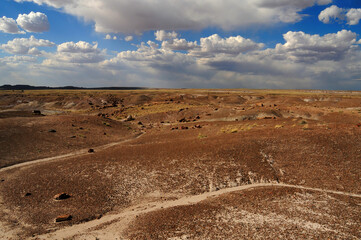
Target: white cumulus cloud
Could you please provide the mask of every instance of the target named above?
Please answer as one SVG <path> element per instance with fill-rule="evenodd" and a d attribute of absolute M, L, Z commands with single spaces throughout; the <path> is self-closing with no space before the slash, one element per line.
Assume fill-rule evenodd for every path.
<path fill-rule="evenodd" d="M 361 8 L 355 9 L 353 8 L 349 10 L 346 15 L 348 22 L 349 25 L 355 25 L 359 24 L 359 22 L 361 18 Z"/>
<path fill-rule="evenodd" d="M 331 19 L 342 19 L 344 18 L 344 14 L 345 10 L 342 8 L 337 7 L 336 5 L 333 5 L 329 7 L 322 11 L 321 12 L 318 17 L 320 21 L 327 24 L 330 23 Z"/>
<path fill-rule="evenodd" d="M 39 47 L 51 47 L 55 45 L 54 43 L 47 40 L 41 39 L 37 39 L 33 36 L 29 37 L 31 38 L 16 38 L 6 43 L 1 45 L 0 48 L 7 52 L 12 54 L 33 55 L 39 55 L 42 53 L 36 48 Z"/>
<path fill-rule="evenodd" d="M 289 32 L 283 35 L 286 42 L 285 44 L 277 44 L 276 49 L 276 55 L 280 56 L 283 55 L 284 57 L 297 62 L 306 62 L 310 63 L 323 60 L 334 61 L 338 61 L 344 58 L 349 52 L 358 48 L 356 38 L 357 34 L 347 30 L 343 30 L 336 33 L 329 34 L 323 35 L 325 36 L 307 34 L 303 32 Z"/>
<path fill-rule="evenodd" d="M 165 41 L 162 42 L 162 48 L 167 49 L 178 51 L 182 51 L 180 50 L 186 51 L 199 47 L 196 41 L 192 42 L 189 42 L 185 39 L 180 39 L 176 38 L 171 40 Z"/>
<path fill-rule="evenodd" d="M 361 18 L 361 8 L 356 8 L 346 9 L 340 8 L 335 5 L 333 5 L 323 10 L 319 15 L 319 20 L 322 22 L 327 24 L 331 22 L 331 19 L 340 20 L 347 20 L 347 24 L 350 25 L 358 25 Z"/>
<path fill-rule="evenodd" d="M 159 30 L 154 33 L 154 34 L 156 38 L 155 39 L 159 41 L 171 40 L 177 38 L 178 34 L 175 31 L 169 32 L 163 30 Z"/>
<path fill-rule="evenodd" d="M 104 39 L 109 40 L 113 39 L 111 40 L 117 40 L 118 39 L 117 36 L 112 36 L 109 34 L 107 34 Z"/>
<path fill-rule="evenodd" d="M 234 36 L 227 38 L 222 38 L 217 34 L 212 35 L 206 38 L 200 38 L 200 49 L 196 48 L 191 54 L 203 56 L 212 56 L 215 54 L 226 54 L 237 55 L 243 53 L 260 49 L 264 47 L 264 43 L 257 43 L 249 39 L 244 38 L 240 36 Z"/>
<path fill-rule="evenodd" d="M 168 87 L 233 88 L 305 88 L 328 89 L 345 89 L 360 90 L 361 62 L 360 40 L 354 32 L 344 30 L 324 35 L 310 34 L 303 32 L 288 32 L 283 35 L 285 43 L 279 43 L 273 48 L 264 48 L 264 44 L 238 36 L 223 37 L 215 35 L 199 39 L 199 45 L 193 41 L 194 48 L 184 50 L 191 42 L 186 39 L 170 39 L 159 42 L 155 40 L 142 43 L 133 51 L 125 51 L 107 54 L 105 49 L 100 49 L 96 43 L 81 42 L 68 42 L 59 45 L 55 53 L 46 53 L 42 51 L 41 58 L 31 56 L 21 57 L 7 57 L 0 59 L 0 71 L 3 75 L 3 79 L 13 79 L 18 82 L 29 83 L 57 83 L 57 85 L 74 85 L 73 79 L 77 79 L 78 86 L 112 86 L 116 85 L 127 86 Z M 177 51 L 180 47 L 184 51 Z M 28 44 L 35 48 L 34 44 Z M 38 62 L 45 58 L 43 62 Z"/>
<path fill-rule="evenodd" d="M 47 16 L 43 13 L 39 12 L 31 12 L 28 14 L 19 14 L 17 20 L 16 20 L 18 25 L 22 28 L 28 32 L 44 32 L 49 30 L 50 26 Z"/>
<path fill-rule="evenodd" d="M 125 38 L 125 42 L 126 40 L 128 42 L 133 40 L 134 39 L 133 36 L 126 36 Z"/>
<path fill-rule="evenodd" d="M 57 51 L 60 52 L 81 53 L 88 53 L 97 52 L 100 50 L 96 47 L 98 47 L 98 44 L 96 43 L 93 45 L 87 42 L 83 41 L 76 42 L 78 43 L 70 42 L 63 43 L 59 45 L 58 44 Z"/>
<path fill-rule="evenodd" d="M 48 59 L 44 60 L 44 64 L 49 65 L 55 65 L 59 63 L 59 62 L 64 63 L 97 63 L 102 61 L 105 59 L 106 51 L 98 48 L 98 44 L 96 43 L 91 44 L 83 41 L 76 42 L 78 43 L 72 42 L 66 42 L 61 44 L 57 46 L 57 52 L 53 54 L 48 54 Z"/>
<path fill-rule="evenodd" d="M 23 34 L 26 32 L 20 30 L 17 25 L 15 20 L 11 18 L 8 18 L 4 16 L 1 18 L 0 19 L 0 31 L 5 32 L 3 33 L 19 34 Z"/>
<path fill-rule="evenodd" d="M 184 0 L 180 1 L 168 0 L 136 0 L 132 1 L 126 0 L 65 0 L 61 1 L 57 0 L 14 0 L 18 2 L 22 2 L 26 1 L 51 6 L 72 15 L 82 18 L 86 21 L 95 22 L 95 31 L 107 33 L 113 32 L 134 33 L 139 33 L 150 30 L 197 30 L 209 27 L 216 27 L 226 30 L 230 30 L 255 25 L 267 25 L 285 22 L 296 22 L 301 20 L 304 15 L 299 13 L 304 9 L 312 6 L 316 4 L 321 5 L 329 4 L 333 0 L 225 0 Z"/>

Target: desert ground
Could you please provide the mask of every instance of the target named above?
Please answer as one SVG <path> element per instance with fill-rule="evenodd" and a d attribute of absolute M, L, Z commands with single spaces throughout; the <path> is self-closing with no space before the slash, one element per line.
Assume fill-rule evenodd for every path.
<path fill-rule="evenodd" d="M 361 239 L 361 92 L 351 91 L 218 89 L 208 90 L 179 89 L 175 90 L 145 89 L 120 91 L 96 90 L 64 90 L 0 91 L 0 239 L 225 239 Z"/>

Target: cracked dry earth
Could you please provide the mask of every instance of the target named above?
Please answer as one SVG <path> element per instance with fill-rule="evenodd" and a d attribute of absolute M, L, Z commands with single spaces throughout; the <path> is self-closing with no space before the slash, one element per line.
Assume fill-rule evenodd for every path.
<path fill-rule="evenodd" d="M 217 91 L 213 90 L 139 90 L 133 91 L 32 91 L 21 93 L 2 91 L 0 98 L 0 239 L 266 239 L 361 239 L 361 92 L 347 92 L 248 90 Z M 54 195 L 65 192 L 71 197 L 61 200 L 54 200 Z M 67 221 L 55 222 L 56 216 L 72 215 Z M 32 110 L 41 110 L 43 115 L 33 115 Z"/>

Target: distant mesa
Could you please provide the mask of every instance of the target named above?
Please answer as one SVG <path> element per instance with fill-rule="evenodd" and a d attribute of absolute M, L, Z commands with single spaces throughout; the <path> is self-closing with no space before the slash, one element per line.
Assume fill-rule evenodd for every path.
<path fill-rule="evenodd" d="M 57 87 L 38 86 L 24 85 L 12 85 L 6 84 L 1 86 L 0 85 L 0 90 L 50 90 L 54 89 L 55 90 L 62 90 L 60 89 L 67 90 L 139 90 L 146 89 L 148 88 L 138 87 L 107 87 L 91 88 L 87 88 L 71 86 Z"/>

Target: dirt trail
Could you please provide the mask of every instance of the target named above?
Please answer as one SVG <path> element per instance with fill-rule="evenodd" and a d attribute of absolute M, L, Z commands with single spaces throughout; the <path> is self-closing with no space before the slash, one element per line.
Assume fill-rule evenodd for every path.
<path fill-rule="evenodd" d="M 199 195 L 182 197 L 182 198 L 175 200 L 159 202 L 150 202 L 134 206 L 131 207 L 118 214 L 113 214 L 105 216 L 98 220 L 95 220 L 65 228 L 45 235 L 38 236 L 33 239 L 65 239 L 69 238 L 74 239 L 88 239 L 97 237 L 101 237 L 101 239 L 119 239 L 119 235 L 122 230 L 126 229 L 128 225 L 136 216 L 158 210 L 180 206 L 196 204 L 209 198 L 213 197 L 217 197 L 223 194 L 245 190 L 266 187 L 283 187 L 300 189 L 328 193 L 361 198 L 361 194 L 357 194 L 345 192 L 320 189 L 296 185 L 285 184 L 279 183 L 280 184 L 268 183 L 255 183 L 257 184 L 252 184 L 229 188 L 222 189 L 218 191 L 204 193 Z"/>
<path fill-rule="evenodd" d="M 40 159 L 30 161 L 17 164 L 2 168 L 0 168 L 0 173 L 8 170 L 25 167 L 31 166 L 42 163 L 57 160 L 80 156 L 88 154 L 89 147 L 85 149 L 79 150 L 74 152 L 57 156 Z M 118 142 L 109 143 L 101 146 L 96 147 L 95 149 L 101 151 L 99 150 L 104 150 L 114 146 L 120 145 L 137 139 L 141 137 L 144 133 L 141 133 L 130 139 L 126 139 Z"/>

